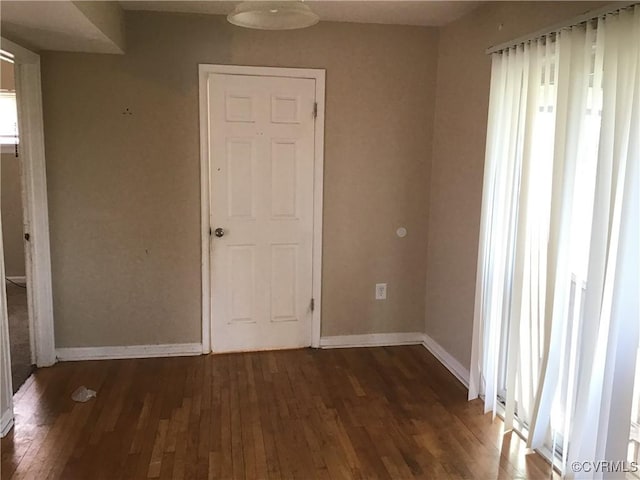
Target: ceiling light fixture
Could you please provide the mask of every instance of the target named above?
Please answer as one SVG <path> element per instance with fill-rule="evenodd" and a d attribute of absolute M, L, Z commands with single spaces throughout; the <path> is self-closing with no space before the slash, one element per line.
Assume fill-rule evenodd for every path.
<path fill-rule="evenodd" d="M 227 20 L 231 23 L 237 26 L 248 28 L 267 30 L 287 30 L 305 28 L 314 25 L 319 22 L 319 17 L 306 5 L 302 1 L 290 0 L 288 1 L 246 1 L 237 5 L 233 12 L 227 16 Z"/>

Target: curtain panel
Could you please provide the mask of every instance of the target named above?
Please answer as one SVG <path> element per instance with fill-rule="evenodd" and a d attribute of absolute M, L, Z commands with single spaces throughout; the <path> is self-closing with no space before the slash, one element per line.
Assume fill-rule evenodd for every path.
<path fill-rule="evenodd" d="M 640 229 L 640 6 L 636 5 L 493 54 L 476 290 L 469 398 L 484 397 L 485 411 L 503 415 L 506 429 L 514 428 L 527 438 L 528 445 L 557 460 L 566 476 L 608 477 L 607 467 L 588 473 L 569 468 L 575 462 L 616 461 L 627 459 L 640 321 Z"/>

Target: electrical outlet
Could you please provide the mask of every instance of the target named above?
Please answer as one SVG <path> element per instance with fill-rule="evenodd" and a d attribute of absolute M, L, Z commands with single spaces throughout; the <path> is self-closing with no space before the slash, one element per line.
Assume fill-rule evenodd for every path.
<path fill-rule="evenodd" d="M 385 283 L 380 283 L 375 285 L 375 296 L 376 300 L 386 300 L 387 296 L 387 284 Z"/>

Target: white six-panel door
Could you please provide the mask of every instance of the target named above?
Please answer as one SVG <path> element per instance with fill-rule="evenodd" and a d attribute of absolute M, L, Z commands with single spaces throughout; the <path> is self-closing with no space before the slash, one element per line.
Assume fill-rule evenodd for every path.
<path fill-rule="evenodd" d="M 219 352 L 303 347 L 310 345 L 311 323 L 314 175 L 314 121 L 315 79 L 266 76 L 210 74 L 208 84 L 210 140 L 210 208 L 213 233 L 211 237 L 211 274 L 212 351 Z"/>

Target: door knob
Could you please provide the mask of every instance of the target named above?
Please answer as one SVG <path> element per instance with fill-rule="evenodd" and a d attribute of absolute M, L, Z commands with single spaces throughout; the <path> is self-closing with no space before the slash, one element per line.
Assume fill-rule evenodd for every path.
<path fill-rule="evenodd" d="M 217 227 L 214 231 L 215 236 L 220 238 L 224 236 L 225 232 L 223 228 Z"/>

